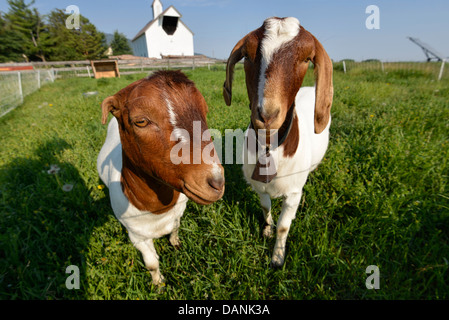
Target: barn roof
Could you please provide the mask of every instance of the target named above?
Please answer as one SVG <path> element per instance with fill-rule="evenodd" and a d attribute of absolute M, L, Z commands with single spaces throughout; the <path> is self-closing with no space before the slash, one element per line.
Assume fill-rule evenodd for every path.
<path fill-rule="evenodd" d="M 133 42 L 145 33 L 159 18 L 160 17 L 165 15 L 170 9 L 174 9 L 179 16 L 179 18 L 183 17 L 182 16 L 180 12 L 172 5 L 171 5 L 159 15 L 154 19 L 147 23 L 137 34 L 131 41 Z M 193 34 L 194 34 L 190 28 L 180 19 L 179 19 L 179 23 L 180 22 Z"/>

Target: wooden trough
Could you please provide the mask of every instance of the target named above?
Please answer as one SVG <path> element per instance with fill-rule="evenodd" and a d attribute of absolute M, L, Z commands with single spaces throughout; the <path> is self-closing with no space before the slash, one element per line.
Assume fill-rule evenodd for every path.
<path fill-rule="evenodd" d="M 94 73 L 94 76 L 96 79 L 106 77 L 104 78 L 115 77 L 120 77 L 120 75 L 117 60 L 99 60 L 95 61 L 91 60 L 91 66 Z"/>

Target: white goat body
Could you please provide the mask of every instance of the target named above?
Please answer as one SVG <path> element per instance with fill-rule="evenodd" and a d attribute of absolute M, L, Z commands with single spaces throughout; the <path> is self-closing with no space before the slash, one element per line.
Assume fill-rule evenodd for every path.
<path fill-rule="evenodd" d="M 274 228 L 271 212 L 271 198 L 284 197 L 282 209 L 276 229 L 276 242 L 272 259 L 272 266 L 281 266 L 285 259 L 285 245 L 291 222 L 295 217 L 305 183 L 310 172 L 316 168 L 323 158 L 329 142 L 330 112 L 333 96 L 332 71 L 332 62 L 321 44 L 314 36 L 301 26 L 298 20 L 292 17 L 286 18 L 271 17 L 265 20 L 261 27 L 251 32 L 237 42 L 228 59 L 223 93 L 226 104 L 230 106 L 232 99 L 232 87 L 234 66 L 240 59 L 245 58 L 244 66 L 246 77 L 246 83 L 251 112 L 251 126 L 258 132 L 263 129 L 270 138 L 278 137 L 279 141 L 266 145 L 267 136 L 257 139 L 249 136 L 248 130 L 243 152 L 244 156 L 243 173 L 247 181 L 259 195 L 261 204 L 267 225 L 263 231 L 264 236 L 271 236 Z M 309 62 L 313 62 L 315 69 L 315 87 L 301 87 L 305 75 L 309 67 Z M 254 140 L 266 148 L 261 152 L 252 147 Z"/>
<path fill-rule="evenodd" d="M 141 252 L 146 266 L 152 266 L 150 269 L 154 284 L 159 284 L 163 281 L 163 277 L 158 266 L 158 257 L 152 240 L 170 234 L 170 242 L 175 246 L 179 244 L 179 240 L 177 234 L 181 218 L 185 209 L 188 198 L 181 193 L 175 206 L 163 214 L 154 214 L 150 212 L 143 212 L 132 205 L 123 192 L 121 183 L 122 159 L 122 146 L 120 140 L 117 118 L 112 118 L 109 123 L 106 139 L 97 159 L 97 170 L 102 181 L 108 187 L 109 191 L 111 205 L 115 216 L 122 224 L 127 229 L 129 237 L 134 246 Z"/>
<path fill-rule="evenodd" d="M 330 120 L 323 132 L 315 135 L 314 128 L 315 90 L 313 87 L 302 87 L 297 94 L 295 101 L 295 115 L 298 119 L 299 133 L 299 144 L 293 157 L 285 157 L 283 144 L 271 152 L 277 169 L 277 175 L 271 182 L 267 183 L 260 182 L 250 179 L 256 166 L 247 160 L 256 157 L 254 150 L 250 151 L 248 148 L 244 147 L 243 153 L 244 157 L 243 172 L 246 180 L 259 195 L 265 219 L 267 225 L 264 231 L 264 236 L 271 236 L 274 225 L 271 214 L 271 198 L 284 198 L 282 209 L 277 224 L 277 238 L 273 254 L 272 264 L 276 266 L 282 265 L 284 260 L 286 240 L 291 223 L 295 216 L 302 195 L 302 191 L 310 172 L 314 170 L 322 160 L 328 148 Z M 248 132 L 244 133 L 247 137 Z"/>

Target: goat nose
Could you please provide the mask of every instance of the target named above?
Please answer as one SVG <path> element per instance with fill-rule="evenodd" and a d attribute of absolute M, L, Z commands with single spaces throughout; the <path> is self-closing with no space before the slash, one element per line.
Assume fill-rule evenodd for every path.
<path fill-rule="evenodd" d="M 279 110 L 275 111 L 274 113 L 268 114 L 266 112 L 262 111 L 262 113 L 259 109 L 259 116 L 263 123 L 264 123 L 266 127 L 270 125 L 277 117 L 279 113 Z"/>
<path fill-rule="evenodd" d="M 219 176 L 221 177 L 216 177 L 210 178 L 208 179 L 208 183 L 210 186 L 212 188 L 220 192 L 222 191 L 225 181 L 223 177 Z"/>

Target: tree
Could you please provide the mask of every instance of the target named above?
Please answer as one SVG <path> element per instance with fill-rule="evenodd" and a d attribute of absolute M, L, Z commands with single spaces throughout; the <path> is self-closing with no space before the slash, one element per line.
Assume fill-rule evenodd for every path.
<path fill-rule="evenodd" d="M 19 34 L 18 34 L 12 29 L 10 24 L 7 20 L 3 18 L 2 14 L 0 12 L 0 62 L 21 61 L 25 59 L 22 55 L 22 39 Z"/>
<path fill-rule="evenodd" d="M 110 45 L 113 51 L 114 55 L 133 54 L 133 52 L 129 45 L 128 40 L 126 37 L 123 33 L 119 33 L 117 29 L 114 33 L 113 39 Z"/>
<path fill-rule="evenodd" d="M 77 52 L 81 54 L 84 59 L 98 59 L 104 57 L 107 49 L 106 40 L 105 34 L 101 32 L 97 31 L 96 27 L 86 18 L 80 15 L 80 30 L 78 31 L 74 29 L 71 31 L 78 32 L 78 36 L 77 40 L 74 44 Z"/>
<path fill-rule="evenodd" d="M 74 60 L 97 59 L 104 57 L 104 53 L 107 49 L 106 44 L 106 38 L 104 33 L 97 31 L 96 27 L 86 18 L 80 14 L 80 30 L 66 28 L 66 20 L 70 16 L 60 9 L 55 9 L 48 15 L 48 30 L 50 38 L 56 43 L 52 49 L 51 60 Z"/>
<path fill-rule="evenodd" d="M 76 33 L 75 33 L 67 28 L 66 27 L 65 23 L 68 16 L 64 11 L 59 9 L 54 9 L 48 16 L 48 27 L 49 37 L 54 40 L 54 44 L 51 49 L 50 60 L 57 61 L 70 61 L 79 59 L 76 49 L 73 45 L 74 42 L 76 42 Z"/>
<path fill-rule="evenodd" d="M 8 12 L 5 16 L 6 23 L 10 29 L 11 35 L 16 40 L 20 47 L 20 51 L 26 60 L 40 60 L 45 61 L 45 57 L 48 52 L 51 42 L 46 31 L 46 27 L 41 16 L 38 12 L 36 8 L 30 8 L 34 4 L 34 0 L 27 4 L 26 5 L 25 0 L 7 0 L 10 7 Z"/>
<path fill-rule="evenodd" d="M 52 39 L 50 38 L 47 27 L 42 17 L 34 7 L 32 16 L 33 20 L 32 28 L 30 34 L 32 42 L 28 49 L 28 52 L 31 58 L 31 59 L 35 60 L 35 56 L 36 57 L 45 62 L 48 55 L 51 50 L 51 47 L 54 43 Z"/>
<path fill-rule="evenodd" d="M 74 60 L 99 59 L 105 56 L 105 52 L 107 48 L 105 35 L 97 30 L 96 28 L 87 18 L 80 15 L 80 29 L 68 29 L 65 22 L 70 15 L 59 9 L 55 9 L 48 16 L 41 16 L 36 8 L 31 8 L 35 1 L 33 0 L 27 4 L 24 0 L 8 0 L 9 10 L 5 15 L 0 14 L 0 62 L 12 61 L 63 60 Z"/>

